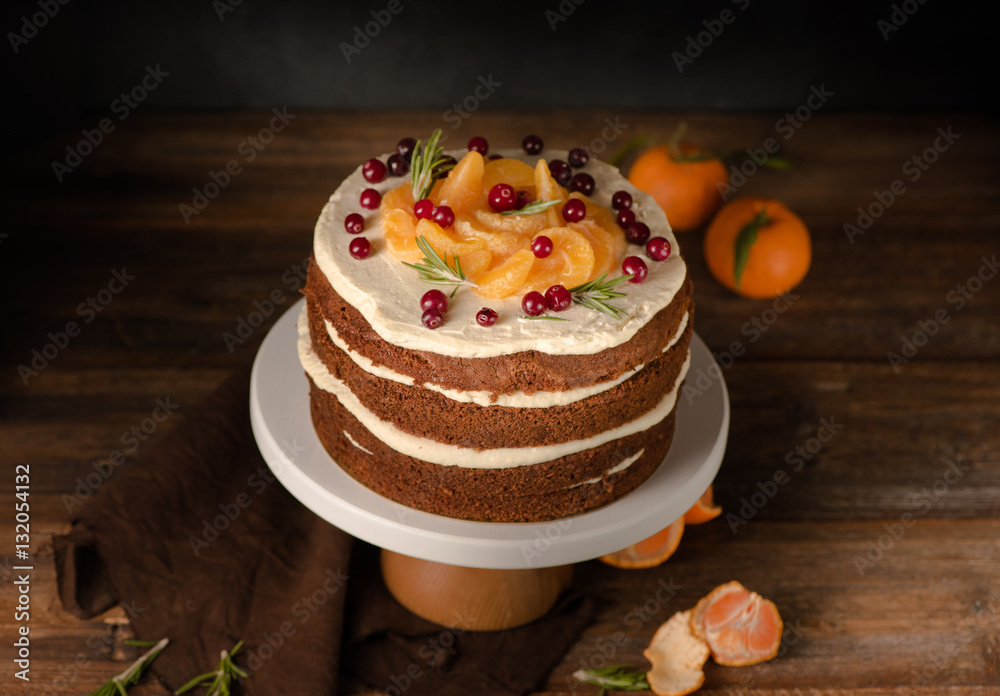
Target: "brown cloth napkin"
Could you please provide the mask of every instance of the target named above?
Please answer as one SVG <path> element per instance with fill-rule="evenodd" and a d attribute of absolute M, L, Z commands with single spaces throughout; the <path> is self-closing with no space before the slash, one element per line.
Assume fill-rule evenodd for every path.
<path fill-rule="evenodd" d="M 499 632 L 463 633 L 422 620 L 401 607 L 386 590 L 377 564 L 377 549 L 356 541 L 303 506 L 275 480 L 257 450 L 249 422 L 249 367 L 234 374 L 195 412 L 143 460 L 126 464 L 79 509 L 70 533 L 54 540 L 59 593 L 67 610 L 85 619 L 122 604 L 141 640 L 172 640 L 151 669 L 172 690 L 194 676 L 215 668 L 221 651 L 245 640 L 236 662 L 253 673 L 243 686 L 245 694 L 335 695 L 339 672 L 374 689 L 408 696 L 474 694 L 505 696 L 525 694 L 537 688 L 593 618 L 593 602 L 577 593 L 569 593 L 548 615 L 524 627 Z"/>

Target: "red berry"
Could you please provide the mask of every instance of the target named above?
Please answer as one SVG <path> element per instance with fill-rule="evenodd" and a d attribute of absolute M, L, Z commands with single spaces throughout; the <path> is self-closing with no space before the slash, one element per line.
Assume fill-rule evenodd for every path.
<path fill-rule="evenodd" d="M 522 298 L 522 310 L 529 316 L 539 316 L 545 312 L 547 305 L 545 298 L 540 292 L 535 291 L 531 291 Z"/>
<path fill-rule="evenodd" d="M 572 171 L 569 165 L 564 160 L 555 159 L 548 163 L 550 173 L 559 185 L 564 186 L 568 185 L 572 177 Z"/>
<path fill-rule="evenodd" d="M 619 210 L 631 208 L 633 203 L 633 199 L 630 193 L 623 190 L 619 190 L 612 195 L 612 209 Z"/>
<path fill-rule="evenodd" d="M 586 173 L 578 173 L 571 178 L 569 186 L 570 190 L 579 192 L 588 196 L 592 194 L 595 188 L 595 182 L 592 176 Z"/>
<path fill-rule="evenodd" d="M 570 199 L 562 206 L 562 214 L 564 219 L 568 222 L 578 222 L 584 218 L 587 212 L 585 203 L 579 199 Z"/>
<path fill-rule="evenodd" d="M 532 202 L 531 196 L 525 191 L 517 191 L 515 206 L 514 205 L 515 209 L 519 210 L 523 208 Z"/>
<path fill-rule="evenodd" d="M 637 244 L 641 245 L 646 243 L 650 235 L 650 229 L 645 223 L 636 221 L 629 224 L 625 227 L 625 235 L 628 241 L 633 244 Z"/>
<path fill-rule="evenodd" d="M 661 261 L 665 260 L 670 256 L 671 250 L 671 245 L 664 237 L 656 237 L 649 240 L 646 246 L 646 252 L 649 257 L 657 261 Z"/>
<path fill-rule="evenodd" d="M 517 194 L 515 190 L 511 185 L 504 183 L 500 183 L 492 187 L 489 193 L 488 199 L 490 207 L 497 212 L 502 212 L 511 210 L 515 208 L 517 199 Z"/>
<path fill-rule="evenodd" d="M 445 228 L 451 227 L 455 220 L 455 216 L 451 208 L 443 205 L 435 208 L 432 219 L 442 227 Z"/>
<path fill-rule="evenodd" d="M 410 167 L 410 163 L 403 154 L 395 153 L 388 158 L 388 171 L 394 176 L 402 176 L 408 174 Z"/>
<path fill-rule="evenodd" d="M 370 209 L 374 209 L 378 208 L 381 202 L 381 194 L 375 189 L 368 188 L 364 190 L 360 196 L 360 204 L 363 208 Z"/>
<path fill-rule="evenodd" d="M 352 257 L 356 259 L 363 259 L 368 257 L 371 251 L 371 243 L 365 238 L 361 237 L 352 239 L 349 246 L 349 251 Z"/>
<path fill-rule="evenodd" d="M 470 139 L 468 143 L 468 151 L 476 151 L 485 156 L 488 152 L 489 147 L 486 138 L 479 136 L 477 136 Z"/>
<path fill-rule="evenodd" d="M 648 271 L 646 264 L 642 259 L 636 256 L 629 256 L 624 259 L 621 267 L 624 274 L 634 276 L 627 282 L 634 283 L 641 283 L 646 278 Z"/>
<path fill-rule="evenodd" d="M 526 153 L 532 155 L 539 154 L 542 150 L 544 146 L 542 139 L 538 136 L 534 134 L 529 134 L 522 140 L 522 146 Z"/>
<path fill-rule="evenodd" d="M 447 296 L 441 290 L 435 289 L 431 289 L 424 293 L 420 301 L 420 305 L 422 310 L 432 309 L 436 309 L 441 312 L 447 311 Z"/>
<path fill-rule="evenodd" d="M 496 323 L 498 316 L 497 312 L 489 308 L 483 308 L 476 314 L 476 321 L 481 326 L 488 327 L 493 325 Z"/>
<path fill-rule="evenodd" d="M 635 222 L 636 218 L 635 213 L 629 209 L 625 208 L 618 211 L 616 218 L 618 225 L 624 229 L 631 223 Z"/>
<path fill-rule="evenodd" d="M 425 327 L 432 329 L 436 329 L 443 323 L 444 319 L 442 312 L 433 308 L 431 308 L 424 311 L 421 317 L 421 321 Z"/>
<path fill-rule="evenodd" d="M 344 224 L 346 231 L 351 234 L 360 234 L 364 229 L 364 220 L 363 216 L 357 213 L 352 213 L 346 216 Z"/>
<path fill-rule="evenodd" d="M 363 164 L 362 171 L 363 175 L 366 181 L 370 183 L 377 183 L 383 181 L 386 175 L 386 165 L 376 158 L 372 158 Z"/>
<path fill-rule="evenodd" d="M 503 155 L 497 154 L 492 154 L 487 157 L 488 160 L 494 160 L 503 159 Z"/>
<path fill-rule="evenodd" d="M 413 150 L 416 145 L 416 140 L 411 137 L 405 137 L 398 142 L 396 146 L 396 152 L 405 157 L 409 162 L 411 158 Z"/>
<path fill-rule="evenodd" d="M 549 256 L 553 249 L 553 244 L 550 238 L 544 235 L 540 235 L 533 240 L 531 246 L 532 251 L 537 258 L 544 258 Z"/>
<path fill-rule="evenodd" d="M 550 310 L 557 311 L 562 311 L 569 308 L 572 303 L 572 297 L 569 291 L 562 285 L 554 285 L 547 289 L 545 296 L 546 305 Z"/>
<path fill-rule="evenodd" d="M 577 147 L 569 151 L 567 159 L 570 165 L 574 168 L 579 168 L 585 166 L 589 160 L 589 154 L 585 148 L 581 147 Z"/>
<path fill-rule="evenodd" d="M 414 204 L 414 215 L 419 219 L 432 219 L 435 208 L 433 201 L 426 198 L 418 201 Z"/>

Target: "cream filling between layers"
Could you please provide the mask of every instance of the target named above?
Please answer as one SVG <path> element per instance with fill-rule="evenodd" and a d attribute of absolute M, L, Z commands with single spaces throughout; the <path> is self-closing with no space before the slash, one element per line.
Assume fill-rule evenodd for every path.
<path fill-rule="evenodd" d="M 571 489 L 587 485 L 592 485 L 600 482 L 609 476 L 626 470 L 642 456 L 645 450 L 643 448 L 637 453 L 627 458 L 614 467 L 605 472 L 602 476 L 593 478 L 573 485 L 568 487 Z"/>
<path fill-rule="evenodd" d="M 306 312 L 304 307 L 297 322 L 299 358 L 305 370 L 319 388 L 334 395 L 343 407 L 377 438 L 389 447 L 401 454 L 433 464 L 478 469 L 501 469 L 538 464 L 597 447 L 604 444 L 651 428 L 667 417 L 674 408 L 679 388 L 691 364 L 689 351 L 674 386 L 655 407 L 638 418 L 624 425 L 585 439 L 550 445 L 519 448 L 497 448 L 483 451 L 436 442 L 406 433 L 380 418 L 364 406 L 345 384 L 332 375 L 312 349 Z"/>
<path fill-rule="evenodd" d="M 446 388 L 429 382 L 422 384 L 424 388 L 438 392 L 447 398 L 460 403 L 473 403 L 484 407 L 499 406 L 522 408 L 543 408 L 566 405 L 595 395 L 611 389 L 632 377 L 645 367 L 645 363 L 638 366 L 609 381 L 602 382 L 586 387 L 554 392 L 537 392 L 528 395 L 522 391 L 497 395 L 494 402 L 492 392 L 483 390 L 473 391 L 464 391 Z M 408 386 L 414 386 L 415 381 L 413 377 L 399 373 L 389 368 L 376 364 L 367 357 L 350 349 L 329 320 L 323 319 L 330 339 L 335 346 L 348 355 L 354 363 L 364 371 L 376 377 L 396 382 Z M 679 341 L 688 323 L 690 313 L 686 312 L 676 332 L 662 350 L 664 354 Z"/>
<path fill-rule="evenodd" d="M 486 301 L 469 288 L 463 288 L 449 301 L 446 323 L 430 332 L 419 321 L 418 300 L 428 288 L 413 269 L 407 267 L 386 250 L 379 211 L 365 211 L 359 204 L 360 193 L 368 187 L 383 193 L 408 182 L 407 177 L 389 177 L 375 185 L 365 181 L 360 167 L 348 176 L 328 201 L 316 224 L 313 244 L 316 263 L 336 292 L 359 312 L 383 340 L 400 347 L 460 358 L 482 358 L 533 350 L 549 354 L 592 354 L 626 343 L 648 321 L 671 302 L 687 275 L 680 248 L 663 211 L 649 195 L 637 189 L 613 166 L 592 158 L 582 170 L 594 176 L 596 187 L 592 199 L 607 208 L 615 191 L 626 190 L 633 196 L 632 211 L 650 227 L 652 236 L 666 237 L 673 251 L 666 261 L 655 261 L 645 256 L 644 248 L 631 247 L 628 251 L 645 259 L 650 273 L 642 283 L 619 286 L 628 295 L 615 301 L 629 316 L 621 321 L 576 304 L 559 315 L 568 321 L 553 322 L 524 320 L 520 296 Z M 349 251 L 350 236 L 344 230 L 345 217 L 354 211 L 365 216 L 364 236 L 372 243 L 372 255 L 360 261 L 351 257 Z M 566 158 L 566 151 L 545 151 L 540 157 L 527 155 L 521 150 L 500 150 L 504 156 L 519 159 L 533 165 L 539 159 Z M 500 319 L 487 330 L 475 323 L 475 314 L 485 305 L 499 312 Z M 466 151 L 451 151 L 459 159 Z"/>

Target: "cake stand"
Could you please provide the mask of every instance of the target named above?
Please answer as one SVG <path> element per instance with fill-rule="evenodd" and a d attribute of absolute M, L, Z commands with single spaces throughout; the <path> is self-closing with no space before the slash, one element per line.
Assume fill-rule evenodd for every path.
<path fill-rule="evenodd" d="M 693 387 L 678 394 L 674 440 L 663 463 L 645 483 L 624 497 L 598 509 L 561 520 L 533 523 L 490 523 L 459 520 L 415 510 L 385 498 L 352 478 L 330 457 L 315 433 L 310 414 L 307 379 L 298 359 L 296 321 L 305 300 L 300 300 L 277 321 L 262 343 L 252 369 L 250 403 L 252 428 L 263 458 L 286 489 L 319 516 L 352 535 L 382 548 L 383 577 L 394 596 L 412 612 L 448 626 L 469 630 L 494 630 L 523 624 L 545 613 L 569 583 L 573 565 L 626 547 L 656 533 L 684 514 L 712 482 L 723 459 L 729 424 L 729 400 L 722 373 L 704 342 L 695 334 L 691 341 L 692 358 L 687 380 Z"/>

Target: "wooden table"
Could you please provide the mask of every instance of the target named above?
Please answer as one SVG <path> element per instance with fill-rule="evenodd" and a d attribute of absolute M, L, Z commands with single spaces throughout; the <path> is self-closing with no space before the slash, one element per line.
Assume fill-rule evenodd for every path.
<path fill-rule="evenodd" d="M 830 114 L 819 111 L 792 129 L 779 112 L 754 115 L 614 113 L 474 114 L 454 132 L 438 113 L 299 113 L 248 163 L 253 146 L 244 142 L 271 124 L 272 113 L 131 115 L 59 183 L 50 164 L 83 136 L 69 132 L 4 164 L 4 217 L 0 253 L 6 283 L 0 445 L 3 460 L 0 571 L 2 693 L 86 693 L 122 669 L 126 614 L 120 608 L 87 622 L 64 613 L 55 591 L 51 536 L 67 531 L 70 513 L 63 501 L 93 470 L 91 462 L 121 449 L 129 460 L 151 449 L 259 343 L 262 327 L 240 344 L 224 337 L 270 296 L 291 301 L 318 211 L 342 177 L 370 154 L 390 149 L 399 138 L 444 126 L 454 147 L 481 133 L 497 146 L 515 146 L 526 132 L 538 132 L 554 147 L 600 143 L 607 118 L 623 125 L 608 153 L 635 134 L 665 137 L 684 119 L 693 138 L 720 150 L 760 146 L 774 137 L 795 169 L 753 173 L 737 194 L 778 197 L 806 221 L 814 239 L 814 267 L 784 303 L 740 299 L 719 286 L 707 273 L 697 232 L 679 236 L 696 287 L 697 331 L 720 357 L 733 402 L 729 449 L 714 489 L 726 518 L 687 530 L 677 554 L 656 570 L 620 571 L 592 561 L 578 566 L 576 580 L 600 601 L 600 615 L 548 679 L 546 694 L 597 693 L 568 679 L 576 668 L 610 663 L 644 663 L 640 654 L 659 624 L 719 584 L 735 578 L 775 601 L 786 621 L 786 650 L 768 664 L 743 669 L 707 665 L 706 694 L 1000 694 L 1000 280 L 995 266 L 1000 248 L 1000 132 L 994 119 L 974 114 L 890 115 Z M 31 683 L 23 686 L 12 677 L 14 530 L 14 465 L 30 465 L 31 539 Z M 240 172 L 187 223 L 178 210 L 232 160 Z M 161 424 L 150 420 L 161 398 L 181 406 Z M 859 226 L 859 206 L 872 212 L 863 234 L 845 232 L 845 224 Z M 148 677 L 134 694 L 167 694 Z M 42 354 L 37 376 L 23 371 L 36 349 Z"/>

